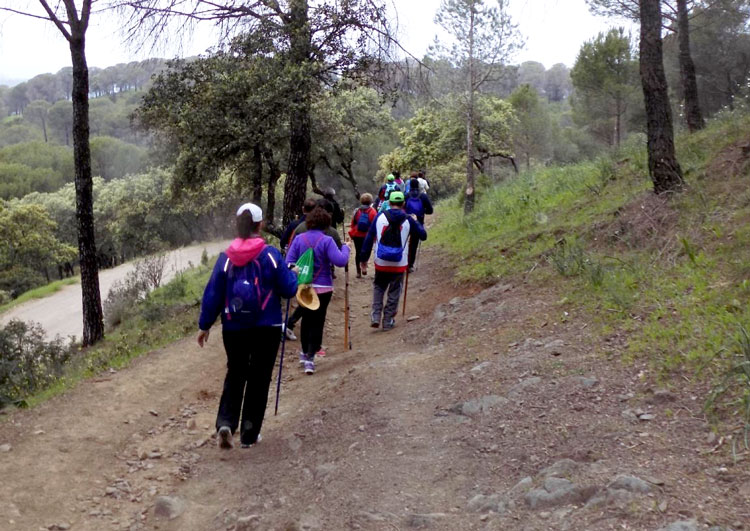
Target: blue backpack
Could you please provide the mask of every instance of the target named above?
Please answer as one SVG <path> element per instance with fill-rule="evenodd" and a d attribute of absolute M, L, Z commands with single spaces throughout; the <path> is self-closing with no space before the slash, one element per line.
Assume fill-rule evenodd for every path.
<path fill-rule="evenodd" d="M 421 220 L 424 215 L 425 210 L 419 193 L 415 194 L 411 193 L 406 201 L 405 210 L 407 214 L 413 214 L 417 216 Z"/>
<path fill-rule="evenodd" d="M 384 192 L 385 200 L 388 200 L 391 193 L 391 192 L 395 191 L 400 190 L 400 187 L 395 181 L 393 182 L 386 183 L 385 194 Z"/>
<path fill-rule="evenodd" d="M 371 224 L 369 213 L 369 209 L 365 210 L 359 209 L 359 215 L 356 226 L 358 232 L 365 233 L 369 231 Z"/>
<path fill-rule="evenodd" d="M 384 231 L 377 246 L 377 257 L 383 261 L 394 262 L 401 262 L 406 244 L 402 242 L 401 233 L 401 229 L 403 222 L 395 225 L 389 212 L 387 211 L 383 214 L 388 222 L 388 226 Z"/>
<path fill-rule="evenodd" d="M 226 271 L 227 275 L 225 312 L 228 320 L 236 319 L 250 324 L 257 320 L 265 309 L 274 291 L 270 290 L 263 296 L 261 281 L 261 266 L 258 260 L 256 259 L 241 267 L 237 267 L 227 258 Z"/>

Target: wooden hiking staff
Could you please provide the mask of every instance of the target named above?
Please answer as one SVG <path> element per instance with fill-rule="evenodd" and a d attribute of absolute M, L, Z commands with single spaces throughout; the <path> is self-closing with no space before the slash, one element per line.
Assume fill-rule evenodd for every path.
<path fill-rule="evenodd" d="M 350 316 L 349 293 L 349 263 L 347 262 L 345 269 L 345 324 L 344 337 L 345 349 L 352 350 L 352 344 L 350 336 L 351 329 Z M 345 228 L 342 223 L 342 233 L 344 236 L 344 241 L 346 242 Z M 355 261 L 357 258 L 355 255 Z"/>
<path fill-rule="evenodd" d="M 406 307 L 408 288 L 409 271 L 407 267 L 405 281 L 404 293 L 404 297 L 402 311 L 404 318 L 406 318 Z"/>
<path fill-rule="evenodd" d="M 345 349 L 352 350 L 352 344 L 350 336 L 351 327 L 350 318 L 349 291 L 349 267 L 348 263 L 345 267 L 345 328 L 344 335 Z"/>

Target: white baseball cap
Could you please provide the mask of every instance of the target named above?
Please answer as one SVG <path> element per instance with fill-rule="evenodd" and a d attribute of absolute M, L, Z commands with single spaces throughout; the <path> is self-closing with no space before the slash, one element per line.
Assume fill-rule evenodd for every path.
<path fill-rule="evenodd" d="M 252 203 L 246 203 L 238 208 L 236 215 L 239 216 L 246 212 L 250 212 L 253 222 L 259 222 L 263 220 L 263 213 L 261 208 L 256 205 Z"/>

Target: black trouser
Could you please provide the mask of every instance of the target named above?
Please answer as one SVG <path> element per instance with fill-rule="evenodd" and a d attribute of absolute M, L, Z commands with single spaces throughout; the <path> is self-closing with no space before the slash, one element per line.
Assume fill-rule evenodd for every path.
<path fill-rule="evenodd" d="M 267 402 L 272 373 L 281 339 L 278 327 L 254 327 L 239 331 L 223 330 L 223 340 L 227 356 L 227 372 L 216 421 L 216 429 L 226 425 L 234 432 L 240 427 L 241 444 L 251 444 L 255 442 L 261 429 Z M 240 426 L 240 411 L 242 416 Z"/>
<path fill-rule="evenodd" d="M 331 300 L 333 292 L 318 294 L 320 302 L 320 307 L 314 311 L 303 307 L 300 339 L 302 348 L 302 352 L 311 357 L 320 350 L 322 344 L 322 340 L 327 308 Z"/>
<path fill-rule="evenodd" d="M 359 259 L 361 254 L 361 250 L 364 242 L 365 237 L 361 237 L 353 236 L 352 239 L 354 243 L 355 249 L 355 262 L 357 275 L 361 275 L 361 268 Z"/>
<path fill-rule="evenodd" d="M 411 237 L 409 238 L 408 267 L 413 267 L 415 263 L 416 259 L 417 252 L 420 242 L 419 238 Z"/>
<path fill-rule="evenodd" d="M 294 310 L 288 321 L 287 326 L 288 329 L 293 330 L 297 322 L 302 318 L 303 312 L 303 307 L 298 305 Z"/>

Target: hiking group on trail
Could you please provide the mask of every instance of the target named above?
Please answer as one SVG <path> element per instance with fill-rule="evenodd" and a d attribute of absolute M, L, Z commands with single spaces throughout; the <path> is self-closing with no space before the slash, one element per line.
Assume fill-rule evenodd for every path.
<path fill-rule="evenodd" d="M 372 195 L 367 193 L 360 195 L 360 205 L 353 214 L 348 234 L 352 241 L 342 242 L 335 227 L 344 221 L 344 212 L 334 198 L 335 190 L 327 188 L 322 199 L 306 199 L 300 217 L 289 224 L 280 239 L 281 250 L 267 244 L 261 235 L 263 215 L 260 206 L 250 203 L 241 205 L 236 214 L 237 236 L 226 250 L 219 255 L 203 294 L 199 322 L 198 345 L 203 347 L 217 318 L 221 316 L 223 342 L 227 358 L 227 370 L 216 421 L 219 448 L 233 448 L 233 436 L 239 430 L 241 447 L 250 447 L 259 441 L 273 371 L 280 345 L 282 353 L 277 384 L 277 407 L 286 340 L 297 340 L 293 327 L 301 320 L 299 361 L 306 374 L 315 374 L 315 357 L 324 356 L 323 341 L 327 311 L 333 295 L 336 267 L 346 267 L 346 322 L 348 339 L 348 266 L 353 242 L 357 279 L 368 275 L 368 263 L 374 250 L 373 294 L 370 326 L 387 331 L 394 328 L 404 279 L 414 270 L 420 242 L 427 239 L 424 218 L 434 212 L 427 192 L 429 185 L 422 172 L 413 172 L 404 184 L 398 171 L 388 175 L 374 203 Z M 299 304 L 289 319 L 289 302 L 294 296 Z M 282 316 L 282 299 L 286 299 L 286 314 Z"/>

